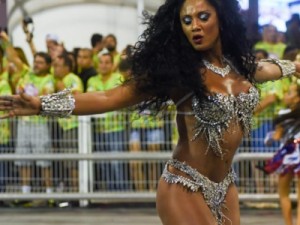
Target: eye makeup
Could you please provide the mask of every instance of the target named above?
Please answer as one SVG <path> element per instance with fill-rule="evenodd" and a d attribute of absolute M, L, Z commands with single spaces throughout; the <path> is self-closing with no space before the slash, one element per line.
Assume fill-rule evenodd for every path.
<path fill-rule="evenodd" d="M 197 16 L 198 19 L 204 22 L 208 21 L 211 15 L 210 13 L 206 12 L 199 12 Z M 183 16 L 182 21 L 185 25 L 189 25 L 191 24 L 193 20 L 192 16 L 188 15 L 184 15 L 186 16 Z"/>

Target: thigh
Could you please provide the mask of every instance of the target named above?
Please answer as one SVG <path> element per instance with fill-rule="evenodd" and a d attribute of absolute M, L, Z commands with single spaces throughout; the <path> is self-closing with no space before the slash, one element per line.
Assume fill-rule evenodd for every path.
<path fill-rule="evenodd" d="M 292 181 L 294 175 L 290 173 L 286 173 L 288 174 L 280 175 L 279 174 L 278 183 L 278 192 L 280 197 L 288 197 L 290 193 L 290 185 Z"/>
<path fill-rule="evenodd" d="M 223 212 L 225 216 L 227 219 L 225 219 L 225 225 L 240 225 L 240 210 L 239 203 L 238 192 L 237 187 L 233 184 L 229 186 L 226 196 L 225 200 L 226 208 L 223 209 Z"/>
<path fill-rule="evenodd" d="M 203 197 L 199 191 L 195 193 L 188 190 L 179 184 L 170 184 L 166 182 L 161 178 L 159 182 L 157 193 L 157 210 L 163 225 L 216 225 L 216 221 L 212 214 Z"/>

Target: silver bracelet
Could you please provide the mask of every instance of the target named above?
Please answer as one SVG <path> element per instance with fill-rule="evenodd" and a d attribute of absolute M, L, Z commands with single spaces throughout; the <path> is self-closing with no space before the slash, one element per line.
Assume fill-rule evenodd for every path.
<path fill-rule="evenodd" d="M 55 93 L 43 96 L 40 96 L 41 104 L 41 109 L 40 114 L 41 116 L 56 117 L 61 117 L 61 118 L 70 116 L 75 107 L 75 100 L 70 89 L 65 89 L 65 90 Z"/>
<path fill-rule="evenodd" d="M 295 74 L 296 72 L 296 66 L 292 61 L 288 60 L 269 59 L 263 59 L 259 61 L 262 62 L 267 62 L 275 64 L 279 67 L 282 73 L 282 77 L 290 76 Z"/>

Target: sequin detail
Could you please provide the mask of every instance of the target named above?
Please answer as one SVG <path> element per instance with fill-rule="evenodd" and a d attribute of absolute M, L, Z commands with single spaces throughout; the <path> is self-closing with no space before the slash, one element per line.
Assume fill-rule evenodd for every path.
<path fill-rule="evenodd" d="M 75 107 L 75 100 L 71 90 L 68 88 L 59 92 L 42 96 L 40 96 L 41 104 L 40 116 L 58 117 L 65 118 L 71 116 L 72 113 Z"/>
<path fill-rule="evenodd" d="M 206 203 L 210 209 L 218 224 L 219 225 L 224 224 L 226 218 L 222 212 L 222 208 L 227 209 L 225 203 L 225 199 L 229 186 L 236 180 L 236 176 L 235 171 L 231 170 L 222 182 L 216 183 L 212 181 L 208 178 L 201 174 L 195 169 L 191 167 L 184 162 L 181 162 L 175 159 L 170 159 L 167 163 L 163 172 L 162 176 L 167 183 L 174 184 L 181 184 L 189 190 L 193 192 L 197 192 L 200 191 L 203 195 L 204 199 Z M 175 168 L 191 177 L 191 179 L 178 175 L 172 173 L 168 171 L 169 164 Z"/>
<path fill-rule="evenodd" d="M 191 140 L 195 140 L 200 134 L 204 134 L 207 140 L 208 144 L 206 152 L 210 149 L 218 156 L 223 158 L 226 151 L 220 147 L 220 143 L 223 139 L 224 132 L 227 130 L 231 121 L 234 120 L 241 123 L 243 130 L 245 134 L 249 135 L 251 128 L 253 111 L 257 105 L 259 101 L 259 96 L 258 92 L 254 86 L 249 89 L 249 93 L 241 93 L 237 96 L 231 95 L 226 95 L 217 93 L 208 97 L 206 101 L 200 102 L 196 96 L 193 96 L 192 101 L 192 106 L 195 118 L 197 119 L 196 124 L 194 128 L 195 132 L 194 136 Z"/>

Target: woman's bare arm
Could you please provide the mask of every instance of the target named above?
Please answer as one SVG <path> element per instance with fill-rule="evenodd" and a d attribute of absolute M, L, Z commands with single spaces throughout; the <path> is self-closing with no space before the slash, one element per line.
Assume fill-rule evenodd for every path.
<path fill-rule="evenodd" d="M 282 71 L 280 67 L 276 64 L 268 62 L 259 62 L 257 68 L 255 75 L 255 80 L 260 83 L 263 82 L 274 80 L 276 80 L 282 78 Z M 296 72 L 294 75 L 298 78 L 300 78 L 300 64 L 299 62 L 295 62 L 292 64 L 294 64 L 296 68 Z"/>
<path fill-rule="evenodd" d="M 75 107 L 72 114 L 77 115 L 83 115 L 98 114 L 110 111 L 112 111 L 131 106 L 143 101 L 147 99 L 147 95 L 137 95 L 135 91 L 135 87 L 133 83 L 125 85 L 122 85 L 110 90 L 101 92 L 92 92 L 74 95 L 75 103 Z M 2 118 L 12 117 L 14 116 L 37 115 L 41 113 L 41 98 L 36 96 L 29 96 L 23 93 L 19 95 L 5 96 L 0 96 L 0 111 L 4 111 L 7 113 L 0 117 Z"/>
<path fill-rule="evenodd" d="M 8 61 L 13 62 L 16 67 L 18 72 L 22 72 L 24 67 L 24 64 L 18 55 L 16 51 L 11 43 L 7 34 L 3 31 L 1 32 L 0 33 L 0 38 L 3 42 L 5 47 L 4 49 L 6 53 Z"/>
<path fill-rule="evenodd" d="M 146 99 L 146 96 L 136 94 L 132 85 L 123 85 L 107 91 L 99 92 L 92 92 L 75 95 L 75 108 L 73 112 L 74 115 L 80 115 L 97 114 L 106 112 L 113 111 L 131 106 L 136 104 Z"/>

